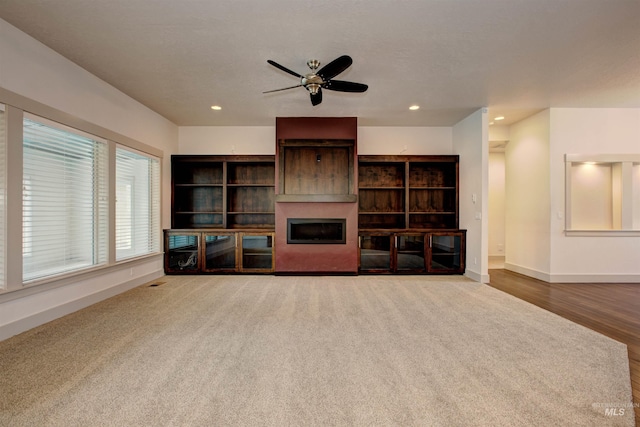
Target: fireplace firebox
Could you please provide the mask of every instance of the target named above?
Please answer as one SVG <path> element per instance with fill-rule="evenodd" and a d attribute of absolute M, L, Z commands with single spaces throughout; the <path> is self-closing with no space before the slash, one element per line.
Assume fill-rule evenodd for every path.
<path fill-rule="evenodd" d="M 346 219 L 307 218 L 287 218 L 287 244 L 346 244 Z"/>

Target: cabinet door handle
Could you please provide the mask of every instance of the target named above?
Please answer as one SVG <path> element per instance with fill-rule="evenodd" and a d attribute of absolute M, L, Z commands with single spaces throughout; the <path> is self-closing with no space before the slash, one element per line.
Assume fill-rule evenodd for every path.
<path fill-rule="evenodd" d="M 362 236 L 358 236 L 358 248 L 361 248 L 361 242 Z"/>
<path fill-rule="evenodd" d="M 432 248 L 432 237 L 434 236 L 430 235 L 429 236 L 429 247 Z"/>

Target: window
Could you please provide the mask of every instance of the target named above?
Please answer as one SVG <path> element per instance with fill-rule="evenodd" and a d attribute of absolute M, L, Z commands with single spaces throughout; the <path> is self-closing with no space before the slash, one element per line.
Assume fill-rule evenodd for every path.
<path fill-rule="evenodd" d="M 107 263 L 108 259 L 108 151 L 106 142 L 85 133 L 32 116 L 23 119 L 23 281 L 27 282 L 46 277 L 80 270 Z"/>
<path fill-rule="evenodd" d="M 5 110 L 5 106 L 0 103 L 0 289 L 4 289 L 5 287 L 6 241 L 6 236 L 5 232 L 6 228 L 6 155 L 6 137 Z"/>
<path fill-rule="evenodd" d="M 132 257 L 144 255 L 160 251 L 160 169 L 158 159 L 117 147 L 116 152 L 116 261 Z"/>

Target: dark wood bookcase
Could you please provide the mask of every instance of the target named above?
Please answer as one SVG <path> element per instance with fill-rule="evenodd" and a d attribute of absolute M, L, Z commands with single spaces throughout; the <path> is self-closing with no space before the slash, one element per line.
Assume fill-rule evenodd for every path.
<path fill-rule="evenodd" d="M 273 245 L 275 222 L 275 156 L 225 156 L 173 155 L 172 160 L 172 230 L 165 230 L 165 272 L 169 274 L 238 273 L 272 273 L 274 269 L 274 258 Z"/>
<path fill-rule="evenodd" d="M 278 146 L 278 163 L 275 156 L 224 156 L 172 155 L 172 229 L 165 232 L 165 271 L 169 274 L 273 273 L 275 269 L 276 202 L 317 203 L 318 209 L 339 204 L 358 202 L 358 211 L 350 210 L 358 219 L 358 244 L 352 248 L 358 251 L 358 273 L 461 274 L 465 269 L 465 230 L 459 230 L 459 161 L 456 155 L 429 156 L 355 156 L 355 143 L 348 139 L 330 140 L 281 140 Z"/>
<path fill-rule="evenodd" d="M 378 158 L 373 159 L 369 157 L 365 158 L 361 156 L 359 160 L 358 174 L 359 190 L 359 229 L 392 228 L 406 228 L 406 216 L 405 201 L 406 197 L 405 172 L 406 162 L 385 161 Z"/>
<path fill-rule="evenodd" d="M 275 225 L 275 156 L 200 156 L 178 155 L 172 157 L 172 229 L 208 228 L 243 229 L 273 229 Z"/>
<path fill-rule="evenodd" d="M 464 272 L 465 230 L 459 230 L 459 157 L 455 155 L 423 156 L 358 156 L 358 185 L 359 269 L 359 273 L 459 274 Z"/>
<path fill-rule="evenodd" d="M 458 229 L 458 156 L 358 156 L 359 229 Z"/>

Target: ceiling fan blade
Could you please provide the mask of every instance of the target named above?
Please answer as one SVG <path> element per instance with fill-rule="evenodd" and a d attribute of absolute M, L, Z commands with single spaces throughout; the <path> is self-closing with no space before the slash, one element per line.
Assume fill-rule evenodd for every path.
<path fill-rule="evenodd" d="M 320 76 L 324 81 L 326 81 L 336 76 L 348 68 L 352 63 L 352 58 L 346 55 L 343 55 L 334 60 L 327 64 L 319 70 L 316 74 Z"/>
<path fill-rule="evenodd" d="M 330 90 L 344 92 L 355 92 L 357 93 L 364 92 L 368 89 L 368 85 L 360 83 L 336 80 L 331 80 L 322 85 L 323 88 Z"/>
<path fill-rule="evenodd" d="M 277 68 L 283 71 L 299 78 L 302 78 L 302 75 L 299 74 L 271 60 L 267 60 L 268 63 Z"/>
<path fill-rule="evenodd" d="M 262 92 L 263 94 L 270 93 L 274 92 L 287 90 L 299 87 L 303 86 L 301 85 L 303 84 L 299 84 L 297 85 L 288 87 L 279 89 Z"/>
<path fill-rule="evenodd" d="M 310 97 L 312 105 L 315 106 L 321 103 L 322 101 L 322 92 L 320 88 L 319 88 L 316 94 L 310 94 Z"/>

